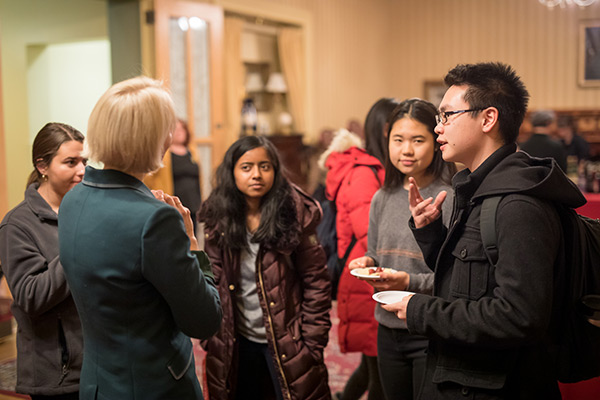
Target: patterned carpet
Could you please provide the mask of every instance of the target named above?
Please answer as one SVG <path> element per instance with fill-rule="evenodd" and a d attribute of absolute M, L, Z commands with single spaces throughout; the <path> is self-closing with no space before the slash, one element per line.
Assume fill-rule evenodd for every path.
<path fill-rule="evenodd" d="M 338 328 L 339 320 L 337 316 L 337 303 L 334 301 L 331 314 L 332 327 L 330 331 L 329 342 L 325 350 L 325 361 L 328 369 L 329 377 L 329 383 L 332 393 L 342 391 L 347 380 L 359 363 L 361 355 L 357 353 L 343 354 L 339 351 L 338 338 Z M 13 359 L 0 363 L 0 400 L 14 397 L 4 397 L 5 393 L 14 391 L 16 383 L 16 360 Z M 203 383 L 203 369 L 204 353 L 197 340 L 193 339 L 197 374 L 202 385 Z"/>
<path fill-rule="evenodd" d="M 347 380 L 358 365 L 360 361 L 360 353 L 343 354 L 339 351 L 338 338 L 338 329 L 339 319 L 337 315 L 337 304 L 334 300 L 331 315 L 332 327 L 330 331 L 329 342 L 324 355 L 329 375 L 329 383 L 332 393 L 342 391 Z M 200 382 L 203 383 L 203 378 L 202 374 L 203 369 L 202 365 L 204 358 L 204 352 L 196 340 L 194 344 L 195 353 L 196 369 Z"/>
<path fill-rule="evenodd" d="M 13 359 L 0 363 L 0 390 L 14 391 L 16 384 L 16 361 L 17 360 Z"/>

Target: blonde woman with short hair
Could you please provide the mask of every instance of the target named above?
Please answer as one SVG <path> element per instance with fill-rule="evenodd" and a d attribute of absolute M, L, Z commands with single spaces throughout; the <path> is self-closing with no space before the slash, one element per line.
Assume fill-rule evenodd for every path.
<path fill-rule="evenodd" d="M 207 339 L 220 327 L 221 307 L 208 259 L 198 246 L 189 212 L 177 198 L 158 192 L 154 194 L 142 182 L 144 176 L 160 167 L 164 153 L 169 146 L 176 119 L 172 99 L 159 81 L 139 76 L 116 84 L 101 97 L 90 115 L 87 140 L 87 154 L 95 165 L 103 165 L 103 170 L 87 166 L 84 179 L 78 190 L 65 197 L 59 220 L 59 234 L 61 257 L 69 285 L 81 316 L 84 333 L 84 358 L 80 389 L 80 399 L 203 399 L 195 371 L 191 337 Z"/>

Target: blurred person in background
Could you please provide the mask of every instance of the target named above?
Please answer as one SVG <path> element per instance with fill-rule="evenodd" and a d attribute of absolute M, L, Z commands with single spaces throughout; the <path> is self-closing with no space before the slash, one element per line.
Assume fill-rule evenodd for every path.
<path fill-rule="evenodd" d="M 173 195 L 178 197 L 183 205 L 189 209 L 194 220 L 200 208 L 202 200 L 201 193 L 201 175 L 199 162 L 194 148 L 191 144 L 192 136 L 186 121 L 178 118 L 172 137 L 172 142 L 163 159 L 163 167 L 154 173 L 146 175 L 144 182 L 148 187 L 154 190 L 160 190 L 169 195 Z"/>
<path fill-rule="evenodd" d="M 553 137 L 556 135 L 557 127 L 556 114 L 550 110 L 540 110 L 532 113 L 530 119 L 532 127 L 532 134 L 527 141 L 519 145 L 520 149 L 532 156 L 541 158 L 550 157 L 556 161 L 563 172 L 567 172 L 567 154 L 561 143 Z"/>
<path fill-rule="evenodd" d="M 567 153 L 567 156 L 575 156 L 578 162 L 589 159 L 590 155 L 590 145 L 584 138 L 577 134 L 577 131 L 572 117 L 568 115 L 563 115 L 558 118 L 557 123 L 557 133 Z"/>

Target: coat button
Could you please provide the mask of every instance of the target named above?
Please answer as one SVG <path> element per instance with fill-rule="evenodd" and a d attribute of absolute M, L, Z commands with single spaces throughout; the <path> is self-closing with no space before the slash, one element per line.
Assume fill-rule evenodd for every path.
<path fill-rule="evenodd" d="M 272 301 L 268 304 L 272 307 L 275 306 L 275 302 Z"/>
<path fill-rule="evenodd" d="M 467 258 L 466 257 L 468 253 L 467 254 L 467 249 L 463 248 L 460 252 L 460 256 L 463 258 Z"/>
<path fill-rule="evenodd" d="M 208 239 L 209 238 L 209 234 L 207 232 L 206 234 L 205 232 L 204 237 Z"/>
<path fill-rule="evenodd" d="M 461 394 L 464 396 L 468 396 L 470 393 L 470 391 L 468 387 L 463 387 L 461 391 Z"/>
<path fill-rule="evenodd" d="M 281 358 L 282 356 L 282 359 L 286 359 L 286 354 L 282 354 Z"/>
<path fill-rule="evenodd" d="M 235 290 L 235 286 L 232 284 L 229 285 L 229 290 L 231 291 Z"/>

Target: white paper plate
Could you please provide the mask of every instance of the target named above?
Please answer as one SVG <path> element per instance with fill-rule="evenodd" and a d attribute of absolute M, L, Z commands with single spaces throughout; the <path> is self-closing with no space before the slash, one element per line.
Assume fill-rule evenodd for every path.
<path fill-rule="evenodd" d="M 380 275 L 376 273 L 369 273 L 369 271 L 372 271 L 376 269 L 376 267 L 367 267 L 363 268 L 359 268 L 351 270 L 350 272 L 353 276 L 364 279 L 380 279 Z M 385 268 L 383 269 L 387 272 L 391 272 L 394 270 L 390 268 Z"/>
<path fill-rule="evenodd" d="M 416 294 L 415 293 L 406 291 L 382 291 L 374 294 L 372 298 L 376 301 L 383 304 L 390 304 L 399 302 L 408 295 Z"/>

